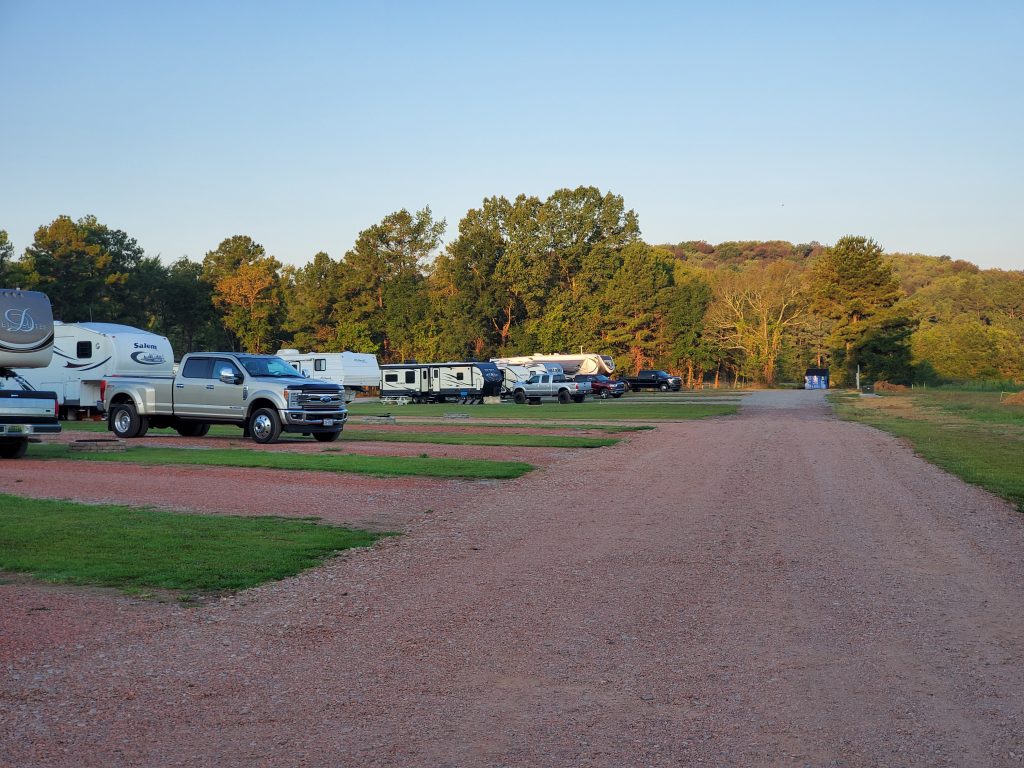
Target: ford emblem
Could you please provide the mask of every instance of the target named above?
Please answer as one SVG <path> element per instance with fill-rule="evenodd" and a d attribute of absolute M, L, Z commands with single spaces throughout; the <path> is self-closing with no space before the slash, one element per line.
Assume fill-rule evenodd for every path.
<path fill-rule="evenodd" d="M 325 403 L 330 402 L 331 402 L 332 398 L 332 397 L 328 395 L 325 395 L 320 397 L 320 401 Z"/>

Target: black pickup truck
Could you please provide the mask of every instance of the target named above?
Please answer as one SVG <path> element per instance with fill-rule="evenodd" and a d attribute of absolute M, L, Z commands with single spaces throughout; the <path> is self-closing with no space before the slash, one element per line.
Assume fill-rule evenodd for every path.
<path fill-rule="evenodd" d="M 649 370 L 643 369 L 634 377 L 625 376 L 621 378 L 629 390 L 656 389 L 663 391 L 679 391 L 683 385 L 680 377 L 674 376 L 662 370 Z"/>

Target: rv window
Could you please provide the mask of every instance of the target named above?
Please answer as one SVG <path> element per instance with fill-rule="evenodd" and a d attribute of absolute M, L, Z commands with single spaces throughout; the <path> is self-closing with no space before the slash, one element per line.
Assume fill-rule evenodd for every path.
<path fill-rule="evenodd" d="M 416 376 L 415 371 L 405 371 L 405 383 L 411 384 L 416 382 L 415 381 Z"/>
<path fill-rule="evenodd" d="M 79 341 L 77 344 L 77 349 L 76 354 L 79 359 L 87 359 L 92 357 L 92 343 L 89 341 Z"/>
<path fill-rule="evenodd" d="M 213 358 L 190 358 L 186 363 L 181 374 L 183 378 L 211 378 L 211 373 L 213 365 Z"/>
<path fill-rule="evenodd" d="M 319 358 L 314 360 L 314 371 L 326 371 L 326 359 Z"/>
<path fill-rule="evenodd" d="M 397 373 L 386 373 L 384 376 L 384 381 L 388 383 L 397 383 L 398 379 Z"/>
<path fill-rule="evenodd" d="M 463 372 L 458 372 L 456 375 L 456 380 L 460 381 L 464 379 L 464 376 Z"/>

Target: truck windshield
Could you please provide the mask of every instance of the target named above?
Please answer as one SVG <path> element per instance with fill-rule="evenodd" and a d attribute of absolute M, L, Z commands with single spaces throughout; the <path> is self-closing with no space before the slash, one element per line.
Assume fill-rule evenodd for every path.
<path fill-rule="evenodd" d="M 279 357 L 255 357 L 251 358 L 240 358 L 240 361 L 248 373 L 253 376 L 266 377 L 297 377 L 301 375 L 288 363 Z"/>

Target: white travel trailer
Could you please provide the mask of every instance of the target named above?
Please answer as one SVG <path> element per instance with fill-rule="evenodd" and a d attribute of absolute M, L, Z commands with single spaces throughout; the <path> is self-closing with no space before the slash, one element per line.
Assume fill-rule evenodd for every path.
<path fill-rule="evenodd" d="M 356 396 L 367 388 L 379 388 L 381 381 L 381 370 L 375 355 L 348 351 L 327 353 L 319 352 L 302 353 L 295 349 L 282 349 L 277 352 L 277 356 L 290 363 L 297 371 L 309 377 L 332 382 L 344 386 L 346 402 L 351 402 Z"/>
<path fill-rule="evenodd" d="M 173 369 L 173 351 L 167 338 L 131 326 L 109 323 L 62 323 L 58 321 L 54 323 L 53 357 L 48 367 L 32 369 L 18 369 L 19 377 L 34 389 L 56 391 L 61 417 L 72 420 L 102 412 L 106 378 L 163 375 L 171 376 Z"/>
<path fill-rule="evenodd" d="M 495 397 L 501 394 L 502 374 L 494 364 L 489 362 L 448 362 L 423 364 L 415 363 L 389 364 L 381 366 L 380 397 L 408 397 L 414 402 L 421 403 L 455 401 L 469 403 L 481 403 L 485 397 Z"/>
<path fill-rule="evenodd" d="M 614 361 L 610 356 L 593 353 L 581 352 L 577 354 L 551 354 L 535 353 L 531 355 L 496 359 L 492 358 L 492 362 L 497 364 L 506 363 L 513 365 L 528 365 L 532 363 L 549 363 L 561 365 L 565 375 L 570 376 L 578 374 L 611 374 L 615 369 Z"/>

